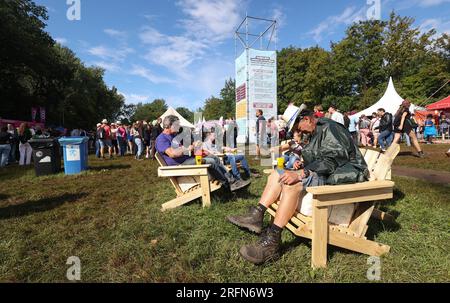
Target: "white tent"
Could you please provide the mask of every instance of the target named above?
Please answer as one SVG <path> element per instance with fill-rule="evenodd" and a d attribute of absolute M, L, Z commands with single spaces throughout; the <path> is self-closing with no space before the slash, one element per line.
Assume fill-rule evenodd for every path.
<path fill-rule="evenodd" d="M 170 107 L 169 107 L 167 111 L 160 117 L 163 121 L 165 117 L 172 115 L 178 117 L 180 121 L 180 126 L 182 127 L 195 128 L 195 126 L 179 114 L 174 108 Z"/>
<path fill-rule="evenodd" d="M 400 96 L 395 89 L 392 77 L 390 77 L 388 87 L 385 93 L 381 99 L 376 103 L 370 107 L 354 115 L 355 116 L 359 117 L 362 115 L 371 116 L 373 112 L 377 112 L 377 110 L 381 108 L 385 109 L 385 111 L 394 115 L 397 111 L 402 103 L 405 99 Z M 416 106 L 411 104 L 410 112 L 414 112 Z"/>

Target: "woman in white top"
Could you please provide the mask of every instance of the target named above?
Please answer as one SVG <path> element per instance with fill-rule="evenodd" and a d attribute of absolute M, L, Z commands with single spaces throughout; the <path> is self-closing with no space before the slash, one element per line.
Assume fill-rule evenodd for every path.
<path fill-rule="evenodd" d="M 372 116 L 372 118 L 370 126 L 370 131 L 372 132 L 373 138 L 373 143 L 372 147 L 376 148 L 378 144 L 378 137 L 380 133 L 379 131 L 380 117 L 376 114 L 378 113 L 373 113 Z"/>

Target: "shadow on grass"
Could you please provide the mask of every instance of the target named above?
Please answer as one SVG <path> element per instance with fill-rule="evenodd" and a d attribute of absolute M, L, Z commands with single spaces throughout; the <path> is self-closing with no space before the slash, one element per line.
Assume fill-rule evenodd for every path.
<path fill-rule="evenodd" d="M 43 212 L 54 209 L 66 203 L 71 203 L 76 201 L 88 195 L 87 193 L 79 193 L 77 194 L 66 194 L 54 197 L 46 198 L 35 201 L 27 201 L 21 204 L 15 205 L 11 205 L 0 209 L 0 220 L 21 217 L 26 216 L 30 214 Z"/>
<path fill-rule="evenodd" d="M 10 195 L 2 194 L 0 192 L 0 200 L 4 200 L 10 197 Z"/>
<path fill-rule="evenodd" d="M 99 166 L 89 167 L 89 170 L 97 171 L 101 171 L 106 170 L 106 171 L 111 170 L 116 170 L 127 169 L 131 168 L 131 165 L 127 164 L 112 164 L 114 165 L 109 165 Z"/>
<path fill-rule="evenodd" d="M 237 200 L 235 199 L 258 199 L 261 197 L 260 196 L 250 193 L 249 188 L 250 187 L 246 187 L 235 192 L 230 192 L 228 189 L 222 188 L 218 191 L 212 194 L 217 202 L 222 203 L 227 203 L 232 202 Z"/>

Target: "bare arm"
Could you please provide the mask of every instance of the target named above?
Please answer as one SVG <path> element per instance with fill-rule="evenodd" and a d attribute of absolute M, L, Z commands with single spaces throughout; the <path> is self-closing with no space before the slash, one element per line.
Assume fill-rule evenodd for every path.
<path fill-rule="evenodd" d="M 404 125 L 405 119 L 407 115 L 407 114 L 405 111 L 402 116 L 400 125 L 399 129 L 402 130 Z"/>

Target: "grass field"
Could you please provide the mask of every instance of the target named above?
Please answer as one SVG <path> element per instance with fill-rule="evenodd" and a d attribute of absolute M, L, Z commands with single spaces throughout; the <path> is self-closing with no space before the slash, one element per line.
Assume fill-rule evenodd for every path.
<path fill-rule="evenodd" d="M 256 204 L 265 184 L 265 178 L 255 180 L 247 191 L 233 195 L 222 192 L 213 194 L 213 206 L 209 209 L 202 209 L 199 201 L 166 213 L 160 213 L 160 205 L 176 196 L 169 181 L 157 178 L 157 164 L 149 161 L 137 162 L 129 157 L 124 159 L 100 161 L 90 157 L 91 170 L 78 176 L 59 175 L 36 178 L 32 168 L 11 167 L 0 171 L 0 281 L 66 282 L 67 258 L 76 255 L 81 259 L 82 281 L 115 282 L 367 282 L 366 273 L 369 267 L 366 256 L 330 247 L 328 269 L 314 271 L 310 269 L 311 250 L 310 241 L 294 238 L 287 230 L 283 235 L 283 258 L 265 266 L 254 266 L 241 259 L 238 252 L 242 244 L 257 240 L 256 236 L 241 230 L 224 221 L 227 215 L 245 211 L 247 207 Z M 438 186 L 411 179 L 396 177 L 395 198 L 383 207 L 397 217 L 397 224 L 385 225 L 374 220 L 370 224 L 370 237 L 391 246 L 391 253 L 382 257 L 381 282 L 450 282 L 450 276 L 450 202 L 450 186 Z M 450 159 L 418 159 L 406 155 L 399 158 L 397 164 L 428 168 L 449 168 Z M 441 148 L 425 146 L 427 153 Z"/>

